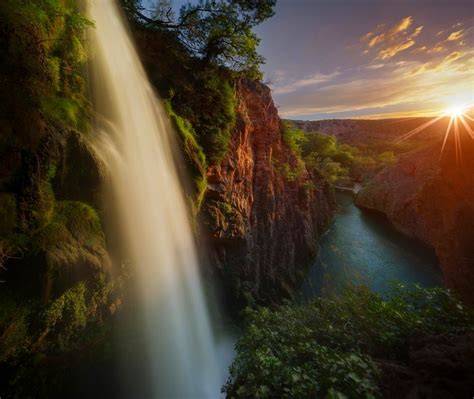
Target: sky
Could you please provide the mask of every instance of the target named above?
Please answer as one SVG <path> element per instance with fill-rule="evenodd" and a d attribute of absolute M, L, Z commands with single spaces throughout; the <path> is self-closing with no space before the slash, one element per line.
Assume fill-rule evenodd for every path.
<path fill-rule="evenodd" d="M 474 1 L 462 0 L 277 0 L 274 16 L 254 29 L 261 40 L 258 50 L 265 58 L 267 63 L 262 66 L 265 82 L 271 87 L 280 115 L 285 118 L 312 120 L 336 118 L 374 118 L 435 115 L 452 106 L 474 103 Z M 187 0 L 174 0 L 173 5 L 177 9 Z"/>
<path fill-rule="evenodd" d="M 281 115 L 286 118 L 312 120 L 335 118 L 372 118 L 435 115 L 450 107 L 474 102 L 474 1 L 452 0 L 278 0 L 275 16 L 255 29 L 261 40 L 259 51 L 267 60 L 263 68 L 265 81 L 269 83 Z"/>

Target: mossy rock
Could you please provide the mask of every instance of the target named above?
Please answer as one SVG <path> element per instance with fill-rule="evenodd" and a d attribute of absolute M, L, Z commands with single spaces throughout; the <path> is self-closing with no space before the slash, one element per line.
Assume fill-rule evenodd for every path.
<path fill-rule="evenodd" d="M 106 247 L 105 236 L 102 230 L 100 218 L 95 210 L 89 205 L 75 201 L 58 201 L 55 205 L 53 218 L 48 224 L 36 232 L 33 238 L 36 253 L 43 253 L 46 265 L 46 272 L 43 277 L 42 297 L 44 301 L 56 293 L 61 292 L 79 281 L 86 280 L 93 281 L 98 274 L 104 272 L 108 273 L 111 268 L 111 262 Z"/>
<path fill-rule="evenodd" d="M 99 206 L 100 200 L 100 193 L 103 180 L 107 173 L 107 168 L 85 136 L 74 130 L 70 130 L 62 136 L 65 138 L 61 141 L 60 155 L 56 174 L 52 183 L 56 198 L 60 200 L 75 200 L 91 204 L 95 206 Z"/>
<path fill-rule="evenodd" d="M 53 220 L 43 228 L 37 232 L 36 237 L 38 248 L 46 252 L 48 263 L 53 266 L 62 267 L 69 265 L 80 263 L 84 263 L 98 269 L 102 269 L 109 266 L 109 261 L 105 245 L 105 237 L 101 227 L 100 219 L 96 211 L 90 205 L 75 201 L 58 201 L 55 206 Z"/>

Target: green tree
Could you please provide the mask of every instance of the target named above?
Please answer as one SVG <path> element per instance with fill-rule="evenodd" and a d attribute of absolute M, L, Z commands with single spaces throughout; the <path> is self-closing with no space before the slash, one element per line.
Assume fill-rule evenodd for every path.
<path fill-rule="evenodd" d="M 157 1 L 149 13 L 139 0 L 123 0 L 124 7 L 135 20 L 142 25 L 175 32 L 184 47 L 193 55 L 201 59 L 206 63 L 212 63 L 225 66 L 240 74 L 253 78 L 262 78 L 258 68 L 264 61 L 263 57 L 259 55 L 256 50 L 259 43 L 259 39 L 252 30 L 256 26 L 274 14 L 273 8 L 277 0 L 201 0 L 195 4 L 189 3 L 181 7 L 179 15 L 175 16 L 170 2 L 161 0 Z"/>

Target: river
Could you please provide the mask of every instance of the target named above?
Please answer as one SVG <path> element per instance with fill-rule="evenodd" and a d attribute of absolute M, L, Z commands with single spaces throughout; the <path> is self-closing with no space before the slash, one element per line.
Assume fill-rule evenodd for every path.
<path fill-rule="evenodd" d="M 411 284 L 416 283 L 424 287 L 442 286 L 442 276 L 437 259 L 433 251 L 422 244 L 397 232 L 387 218 L 382 215 L 359 209 L 354 204 L 351 193 L 338 191 L 336 197 L 338 208 L 333 222 L 329 229 L 319 242 L 319 251 L 301 291 L 303 298 L 311 298 L 326 291 L 339 292 L 348 285 L 366 285 L 374 291 L 383 294 L 389 291 L 392 282 L 398 281 L 404 284 Z"/>

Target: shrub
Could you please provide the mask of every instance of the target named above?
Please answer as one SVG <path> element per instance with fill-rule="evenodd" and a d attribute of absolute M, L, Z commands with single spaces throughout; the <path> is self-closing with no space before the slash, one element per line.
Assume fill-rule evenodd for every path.
<path fill-rule="evenodd" d="M 463 306 L 449 290 L 439 288 L 425 289 L 415 286 L 412 290 L 398 285 L 389 297 L 385 299 L 363 287 L 350 289 L 340 297 L 318 298 L 307 304 L 297 306 L 285 305 L 273 310 L 267 308 L 251 309 L 246 310 L 247 325 L 244 333 L 237 343 L 237 355 L 230 369 L 230 377 L 223 389 L 230 398 L 270 398 L 274 397 L 291 398 L 323 397 L 328 398 L 370 398 L 378 395 L 379 372 L 373 359 L 381 357 L 402 360 L 408 357 L 409 338 L 434 334 L 459 334 L 474 329 L 474 314 Z"/>
<path fill-rule="evenodd" d="M 300 158 L 302 155 L 302 147 L 308 140 L 307 134 L 303 131 L 295 127 L 292 123 L 288 121 L 283 121 L 283 128 L 282 137 L 284 142 L 296 156 Z"/>

